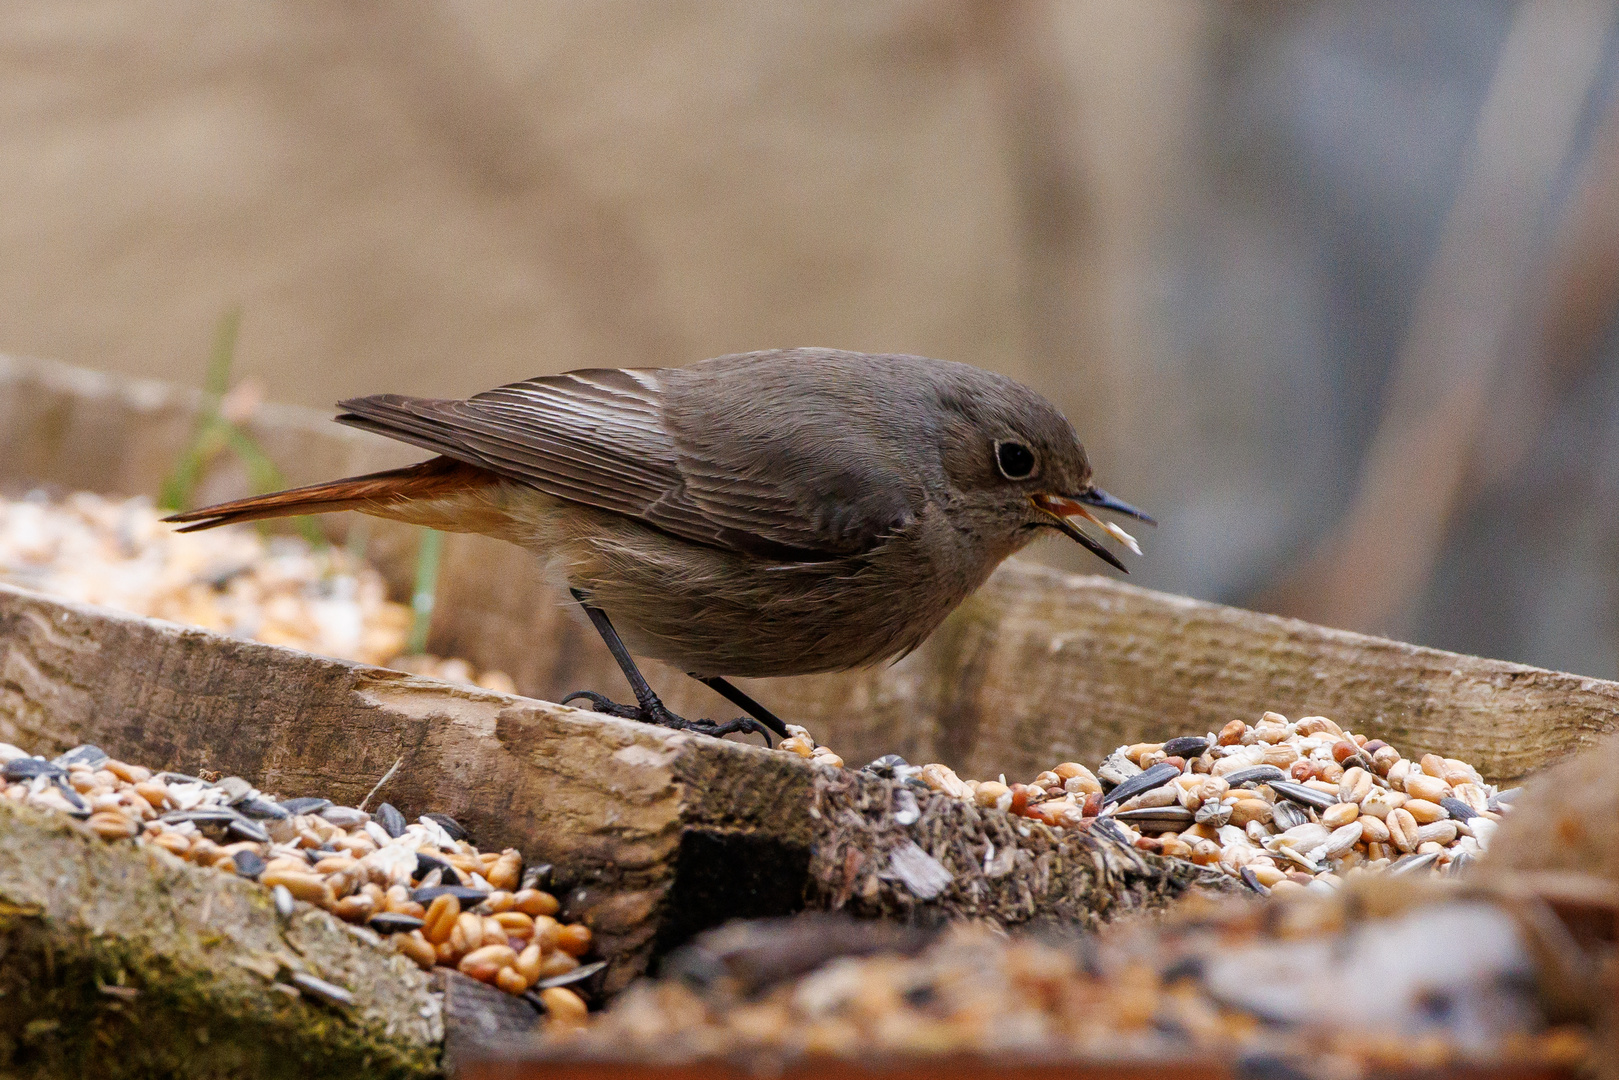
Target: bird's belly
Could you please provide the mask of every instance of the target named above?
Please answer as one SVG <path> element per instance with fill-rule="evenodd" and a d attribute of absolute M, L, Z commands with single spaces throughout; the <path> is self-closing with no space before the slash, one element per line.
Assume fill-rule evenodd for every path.
<path fill-rule="evenodd" d="M 891 572 L 882 562 L 857 564 L 851 561 L 779 566 L 682 544 L 677 566 L 655 558 L 601 568 L 576 565 L 570 584 L 587 592 L 610 617 L 633 653 L 664 660 L 700 675 L 760 677 L 808 674 L 868 666 L 904 654 L 919 645 L 971 589 L 952 589 L 924 576 Z"/>
<path fill-rule="evenodd" d="M 582 591 L 607 614 L 633 654 L 663 660 L 699 675 L 761 677 L 809 674 L 870 666 L 916 648 L 993 569 L 993 561 L 945 573 L 914 547 L 915 540 L 897 540 L 866 556 L 815 563 L 781 564 L 683 541 L 618 515 L 572 508 L 560 514 L 557 505 L 526 500 L 520 511 L 529 524 L 522 544 L 543 555 L 570 587 Z"/>
<path fill-rule="evenodd" d="M 801 675 L 869 666 L 908 652 L 924 641 L 954 605 L 942 608 L 921 592 L 910 598 L 890 583 L 880 590 L 829 577 L 815 583 L 797 582 L 804 590 L 796 595 L 775 594 L 767 600 L 735 595 L 738 581 L 717 595 L 711 590 L 687 590 L 674 583 L 656 599 L 644 595 L 620 600 L 612 586 L 594 591 L 633 652 L 669 662 L 695 674 L 754 677 Z"/>

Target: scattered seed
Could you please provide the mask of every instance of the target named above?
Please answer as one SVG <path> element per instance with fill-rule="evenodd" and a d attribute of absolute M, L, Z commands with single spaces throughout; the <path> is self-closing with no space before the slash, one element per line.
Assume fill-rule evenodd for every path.
<path fill-rule="evenodd" d="M 403 815 L 395 807 L 388 803 L 384 803 L 377 809 L 376 820 L 391 838 L 397 838 L 405 834 L 407 823 Z"/>
<path fill-rule="evenodd" d="M 289 978 L 289 982 L 305 993 L 330 1003 L 346 1007 L 354 1004 L 355 998 L 351 992 L 339 986 L 303 972 L 293 972 Z"/>

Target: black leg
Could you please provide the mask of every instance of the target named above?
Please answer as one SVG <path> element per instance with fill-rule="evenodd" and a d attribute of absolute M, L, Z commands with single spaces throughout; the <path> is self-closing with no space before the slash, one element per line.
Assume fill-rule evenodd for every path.
<path fill-rule="evenodd" d="M 782 738 L 787 738 L 789 734 L 783 721 L 725 679 L 720 677 L 709 677 L 688 673 L 694 678 L 711 688 L 733 704 L 747 712 L 773 730 Z"/>
<path fill-rule="evenodd" d="M 591 604 L 584 593 L 574 588 L 572 594 L 582 607 L 604 641 L 628 681 L 637 701 L 636 708 L 615 703 L 603 695 L 589 691 L 579 691 L 562 698 L 562 705 L 581 698 L 591 701 L 594 711 L 683 730 L 691 730 L 716 737 L 735 732 L 755 732 L 764 735 L 767 745 L 771 742 L 768 729 L 752 717 L 742 717 L 720 725 L 705 721 L 689 721 L 673 713 L 661 701 L 640 672 L 605 612 Z"/>

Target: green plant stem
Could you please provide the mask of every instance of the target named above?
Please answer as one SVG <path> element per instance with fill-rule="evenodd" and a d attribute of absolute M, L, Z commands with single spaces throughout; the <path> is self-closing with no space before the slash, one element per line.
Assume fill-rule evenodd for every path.
<path fill-rule="evenodd" d="M 208 462 L 228 448 L 243 462 L 256 495 L 288 486 L 284 474 L 247 432 L 220 414 L 221 401 L 228 391 L 241 322 L 241 309 L 234 306 L 221 315 L 202 388 L 203 395 L 193 435 L 162 487 L 159 503 L 162 508 L 179 511 L 192 507 L 196 490 Z M 296 530 L 314 549 L 325 547 L 326 538 L 312 518 L 301 516 L 292 519 Z"/>
<path fill-rule="evenodd" d="M 426 651 L 435 597 L 444 536 L 436 530 L 424 529 L 420 540 L 412 599 L 412 622 L 406 646 L 407 655 L 418 655 Z"/>

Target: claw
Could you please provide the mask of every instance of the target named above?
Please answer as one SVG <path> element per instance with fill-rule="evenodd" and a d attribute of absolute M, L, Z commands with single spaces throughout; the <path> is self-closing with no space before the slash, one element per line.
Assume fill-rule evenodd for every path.
<path fill-rule="evenodd" d="M 645 719 L 646 715 L 639 708 L 617 704 L 602 694 L 591 691 L 576 691 L 562 698 L 560 704 L 567 704 L 574 700 L 583 698 L 591 702 L 592 711 L 629 719 Z"/>
<path fill-rule="evenodd" d="M 705 721 L 688 720 L 675 714 L 655 700 L 650 707 L 630 706 L 617 703 L 597 692 L 583 690 L 570 693 L 559 702 L 565 704 L 577 699 L 585 699 L 591 703 L 592 711 L 627 719 L 631 719 L 679 730 L 688 730 L 715 737 L 733 733 L 758 733 L 765 737 L 767 745 L 771 745 L 770 730 L 753 717 L 740 717 L 722 724 Z"/>
<path fill-rule="evenodd" d="M 739 717 L 723 724 L 717 724 L 706 721 L 683 721 L 685 728 L 716 737 L 732 733 L 758 733 L 765 737 L 767 746 L 773 745 L 769 731 L 757 720 L 751 717 Z"/>

